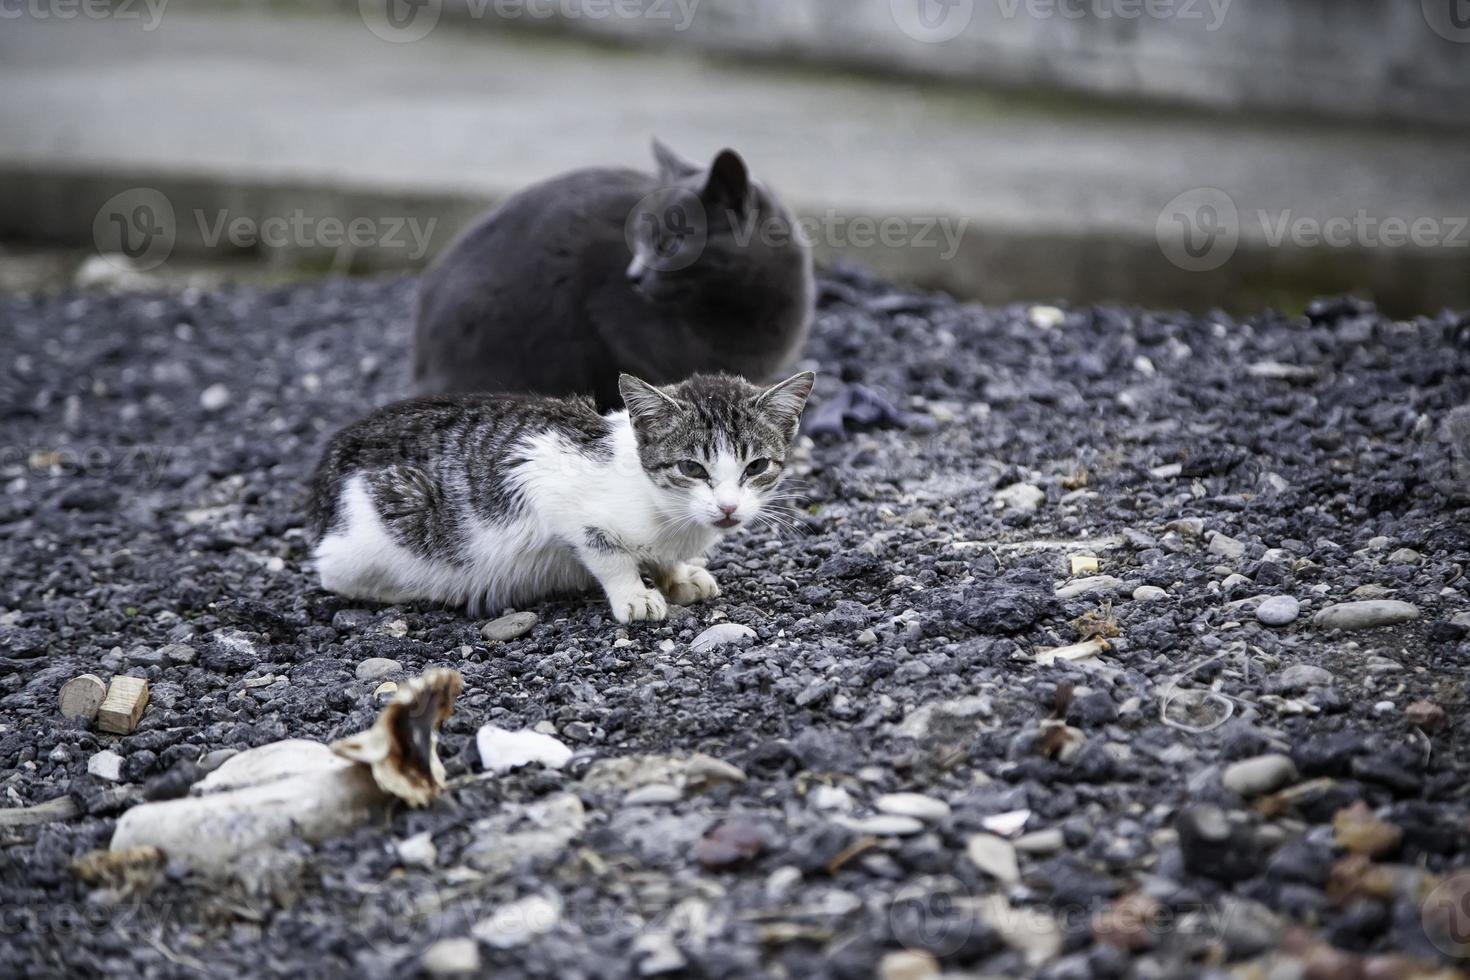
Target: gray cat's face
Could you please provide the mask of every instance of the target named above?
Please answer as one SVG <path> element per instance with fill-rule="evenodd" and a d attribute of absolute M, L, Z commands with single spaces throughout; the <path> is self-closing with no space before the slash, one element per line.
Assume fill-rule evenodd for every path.
<path fill-rule="evenodd" d="M 789 214 L 760 183 L 752 179 L 742 158 L 732 150 L 723 150 L 707 169 L 684 160 L 665 147 L 655 143 L 662 188 L 642 201 L 626 228 L 632 256 L 626 274 L 631 286 L 648 300 L 658 303 L 680 302 L 729 279 L 761 281 L 761 270 L 768 264 L 783 269 L 790 266 L 789 252 L 804 249 Z M 789 239 L 768 233 L 773 226 L 790 230 Z"/>
<path fill-rule="evenodd" d="M 665 509 L 679 521 L 729 532 L 748 524 L 761 513 L 780 484 L 799 421 L 816 377 L 806 371 L 766 390 L 730 376 L 697 376 L 676 386 L 657 388 L 625 374 L 619 384 L 634 430 L 643 469 L 660 494 Z"/>

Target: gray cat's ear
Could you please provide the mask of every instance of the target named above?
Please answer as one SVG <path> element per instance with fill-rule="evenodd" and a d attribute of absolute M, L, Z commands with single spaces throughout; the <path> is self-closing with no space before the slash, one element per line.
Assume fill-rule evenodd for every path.
<path fill-rule="evenodd" d="M 678 408 L 678 403 L 660 389 L 629 374 L 621 374 L 619 380 L 619 388 L 630 417 L 636 428 L 644 426 Z"/>
<path fill-rule="evenodd" d="M 750 177 L 748 168 L 742 157 L 732 149 L 725 149 L 720 152 L 711 165 L 702 197 L 707 204 L 738 211 L 743 210 L 749 199 L 750 189 Z"/>
<path fill-rule="evenodd" d="M 793 437 L 803 411 L 814 386 L 815 374 L 807 370 L 767 389 L 758 396 L 755 403 L 756 407 L 777 422 L 782 428 L 791 432 Z"/>
<path fill-rule="evenodd" d="M 702 168 L 681 156 L 656 137 L 652 141 L 653 153 L 658 167 L 660 176 L 667 181 L 677 181 L 691 176 L 699 172 Z"/>

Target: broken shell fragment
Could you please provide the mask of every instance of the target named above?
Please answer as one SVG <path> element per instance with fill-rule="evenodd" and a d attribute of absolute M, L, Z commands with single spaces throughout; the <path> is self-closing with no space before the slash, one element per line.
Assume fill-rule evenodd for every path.
<path fill-rule="evenodd" d="M 374 780 L 381 789 L 417 807 L 428 806 L 445 787 L 445 770 L 437 755 L 438 731 L 441 724 L 452 713 L 454 701 L 464 685 L 459 672 L 436 668 L 405 684 L 383 709 L 372 729 L 332 743 L 331 750 L 343 758 L 370 765 Z"/>
<path fill-rule="evenodd" d="M 119 821 L 109 847 L 114 852 L 151 847 L 196 870 L 224 877 L 237 872 L 244 858 L 291 836 L 314 842 L 338 836 L 383 813 L 396 797 L 416 806 L 428 805 L 444 788 L 444 770 L 436 755 L 438 727 L 449 714 L 463 683 L 458 672 L 435 670 L 404 686 L 369 731 L 329 746 L 307 740 L 287 740 L 237 754 L 192 787 L 190 797 L 142 804 L 129 809 Z"/>

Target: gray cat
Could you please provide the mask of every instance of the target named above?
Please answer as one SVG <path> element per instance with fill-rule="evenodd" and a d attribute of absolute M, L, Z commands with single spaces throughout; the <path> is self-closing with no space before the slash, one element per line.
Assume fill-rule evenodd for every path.
<path fill-rule="evenodd" d="M 469 606 L 472 614 L 527 603 L 553 593 L 601 586 L 618 621 L 663 620 L 670 601 L 681 606 L 719 596 L 719 587 L 697 559 L 721 536 L 758 522 L 777 492 L 814 378 L 808 371 L 764 390 L 732 376 L 702 376 L 662 389 L 625 375 L 619 388 L 628 410 L 600 415 L 588 398 L 447 395 L 390 405 L 344 430 L 332 439 L 315 476 L 312 495 L 313 556 L 324 588 L 348 597 L 388 602 L 426 601 Z"/>
<path fill-rule="evenodd" d="M 733 150 L 723 150 L 707 169 L 684 160 L 655 140 L 656 176 L 625 169 L 589 169 L 570 173 L 522 191 L 474 225 L 428 270 L 421 281 L 414 359 L 415 384 L 420 393 L 494 391 L 562 395 L 589 394 L 604 408 L 617 406 L 619 373 L 631 373 L 657 384 L 674 383 L 699 372 L 727 372 L 755 380 L 769 380 L 801 347 L 815 303 L 811 256 L 790 215 Z"/>

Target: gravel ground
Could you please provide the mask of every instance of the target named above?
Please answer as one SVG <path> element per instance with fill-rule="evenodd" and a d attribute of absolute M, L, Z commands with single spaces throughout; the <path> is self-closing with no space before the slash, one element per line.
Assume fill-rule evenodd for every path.
<path fill-rule="evenodd" d="M 0 764 L 6 807 L 72 797 L 78 816 L 0 830 L 0 974 L 411 976 L 420 970 L 557 977 L 665 975 L 923 978 L 942 971 L 988 977 L 1104 978 L 1454 976 L 1444 908 L 1463 914 L 1470 862 L 1470 730 L 1465 727 L 1470 464 L 1455 446 L 1453 410 L 1470 400 L 1470 316 L 1392 322 L 1351 300 L 1244 320 L 1111 309 L 981 309 L 903 292 L 848 270 L 827 276 L 809 359 L 823 373 L 815 405 L 870 388 L 905 410 L 908 426 L 817 436 L 801 473 L 811 502 L 789 535 L 738 538 L 710 559 L 725 596 L 656 626 L 620 628 L 598 600 L 551 601 L 525 636 L 493 643 L 463 614 L 429 608 L 363 608 L 319 591 L 305 563 L 301 489 L 329 432 L 405 390 L 411 280 L 330 281 L 286 288 L 0 299 L 8 355 L 1 394 Z M 368 727 L 377 685 L 435 666 L 458 668 L 466 683 L 440 749 L 454 788 L 436 803 L 314 846 L 295 839 L 253 858 L 232 883 L 209 882 L 178 864 L 86 881 L 70 862 L 108 842 L 119 815 L 141 799 L 174 796 L 228 753 L 291 737 L 331 740 Z M 58 687 L 79 672 L 147 676 L 153 699 L 134 735 L 103 735 L 59 715 Z M 473 735 L 484 724 L 549 731 L 576 752 L 564 769 L 483 775 Z M 755 635 L 720 646 L 693 642 L 714 623 L 745 624 Z M 1413 604 L 1334 609 L 1360 599 Z"/>

